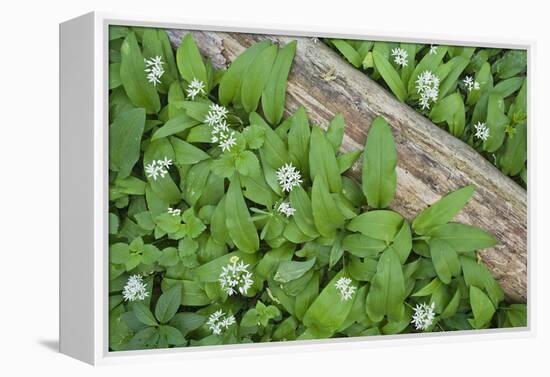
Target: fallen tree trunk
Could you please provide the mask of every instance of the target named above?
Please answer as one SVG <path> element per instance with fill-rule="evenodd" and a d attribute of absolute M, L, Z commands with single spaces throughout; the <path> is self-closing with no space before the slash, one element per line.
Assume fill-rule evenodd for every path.
<path fill-rule="evenodd" d="M 268 39 L 280 44 L 298 39 L 297 49 L 287 88 L 286 109 L 287 115 L 303 105 L 314 123 L 325 128 L 336 113 L 343 113 L 346 125 L 342 151 L 363 149 L 369 125 L 376 116 L 382 115 L 392 127 L 398 155 L 398 184 L 396 196 L 391 207 L 411 220 L 422 210 L 446 194 L 468 184 L 473 184 L 477 189 L 472 199 L 456 217 L 457 221 L 478 226 L 492 233 L 499 242 L 498 246 L 480 252 L 481 257 L 505 291 L 508 298 L 514 301 L 525 302 L 527 297 L 527 198 L 526 191 L 502 173 L 469 146 L 438 127 L 411 108 L 395 99 L 392 95 L 364 74 L 354 68 L 324 44 L 308 38 L 303 38 L 235 33 L 193 31 L 194 38 L 203 54 L 211 59 L 216 68 L 227 67 L 242 51 L 259 40 Z M 167 30 L 172 43 L 176 48 L 186 31 L 178 30 Z M 359 162 L 352 169 L 351 174 L 358 179 L 362 175 Z"/>

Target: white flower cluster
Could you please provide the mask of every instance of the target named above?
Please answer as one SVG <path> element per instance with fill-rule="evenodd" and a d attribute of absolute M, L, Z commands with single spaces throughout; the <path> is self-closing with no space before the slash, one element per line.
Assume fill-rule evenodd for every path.
<path fill-rule="evenodd" d="M 432 325 L 435 315 L 434 310 L 435 304 L 428 305 L 424 303 L 420 304 L 417 304 L 414 310 L 414 314 L 411 322 L 417 330 L 426 330 Z"/>
<path fill-rule="evenodd" d="M 277 210 L 280 213 L 286 215 L 286 217 L 290 217 L 290 216 L 294 215 L 294 214 L 296 210 L 290 206 L 291 205 L 287 202 L 283 201 L 278 205 Z"/>
<path fill-rule="evenodd" d="M 430 109 L 430 102 L 436 102 L 438 97 L 439 91 L 439 78 L 430 71 L 427 70 L 418 75 L 416 82 L 416 88 L 417 92 L 420 96 L 420 101 L 419 103 L 422 109 Z"/>
<path fill-rule="evenodd" d="M 293 163 L 288 163 L 278 169 L 276 173 L 278 182 L 279 184 L 285 192 L 290 192 L 295 186 L 299 186 L 302 181 L 300 172 L 291 164 Z"/>
<path fill-rule="evenodd" d="M 220 335 L 224 329 L 228 329 L 230 325 L 231 325 L 236 323 L 235 319 L 233 315 L 226 315 L 222 310 L 218 310 L 210 315 L 206 324 L 207 324 L 212 333 L 216 335 Z"/>
<path fill-rule="evenodd" d="M 489 133 L 489 129 L 484 122 L 477 122 L 474 126 L 474 127 L 476 131 L 474 136 L 479 139 L 486 141 L 490 135 Z"/>
<path fill-rule="evenodd" d="M 245 265 L 243 261 L 239 261 L 239 257 L 233 256 L 229 261 L 230 263 L 223 267 L 218 279 L 223 290 L 230 296 L 238 292 L 241 294 L 246 294 L 254 282 L 252 279 L 252 273 L 248 271 L 249 264 Z"/>
<path fill-rule="evenodd" d="M 134 301 L 138 300 L 140 301 L 145 299 L 149 294 L 147 291 L 147 287 L 143 280 L 142 276 L 138 274 L 129 277 L 126 284 L 123 289 L 122 294 L 125 301 Z"/>
<path fill-rule="evenodd" d="M 352 285 L 351 286 L 352 281 L 350 278 L 346 277 L 340 277 L 335 284 L 336 289 L 340 292 L 341 300 L 344 301 L 351 299 L 356 291 L 357 287 Z"/>
<path fill-rule="evenodd" d="M 408 65 L 408 55 L 407 51 L 401 48 L 395 48 L 391 50 L 391 54 L 394 58 L 394 62 L 398 65 L 404 67 Z"/>
<path fill-rule="evenodd" d="M 147 78 L 148 82 L 153 84 L 155 86 L 161 83 L 160 79 L 165 72 L 163 67 L 162 56 L 156 56 L 148 59 L 144 58 L 145 66 L 146 66 L 145 71 L 147 74 Z"/>
<path fill-rule="evenodd" d="M 186 89 L 187 95 L 192 100 L 194 100 L 197 95 L 204 95 L 205 93 L 205 84 L 201 81 L 195 78 L 191 82 Z"/>
<path fill-rule="evenodd" d="M 438 53 L 437 52 L 438 46 L 430 45 L 429 55 L 430 53 L 430 55 Z"/>
<path fill-rule="evenodd" d="M 230 130 L 226 121 L 228 110 L 223 106 L 214 103 L 209 106 L 209 111 L 206 116 L 205 122 L 212 127 L 211 136 L 211 143 L 218 143 L 218 145 L 224 152 L 230 150 L 236 143 L 235 132 Z"/>
<path fill-rule="evenodd" d="M 170 207 L 168 209 L 168 213 L 174 216 L 180 216 L 181 214 L 181 210 L 176 208 L 175 209 Z"/>
<path fill-rule="evenodd" d="M 166 157 L 162 160 L 154 160 L 150 163 L 145 166 L 146 175 L 156 181 L 158 177 L 164 178 L 168 172 L 169 167 L 172 165 L 172 160 Z"/>
<path fill-rule="evenodd" d="M 468 91 L 469 92 L 471 92 L 473 90 L 478 90 L 480 89 L 480 85 L 479 82 L 473 80 L 472 76 L 466 76 L 463 80 L 464 85 Z"/>

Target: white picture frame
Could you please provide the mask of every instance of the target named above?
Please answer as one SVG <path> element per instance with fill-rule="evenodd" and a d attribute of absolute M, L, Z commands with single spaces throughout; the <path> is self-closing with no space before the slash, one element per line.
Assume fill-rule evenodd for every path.
<path fill-rule="evenodd" d="M 110 25 L 126 25 L 197 30 L 229 31 L 287 35 L 356 38 L 375 40 L 426 41 L 450 44 L 528 49 L 528 69 L 530 69 L 535 46 L 533 41 L 468 39 L 440 35 L 436 37 L 413 32 L 405 34 L 337 28 L 329 30 L 284 25 L 242 25 L 228 22 L 223 24 L 197 24 L 177 19 L 133 16 L 93 12 L 60 24 L 60 352 L 91 364 L 125 363 L 155 359 L 171 359 L 221 357 L 236 355 L 258 355 L 270 353 L 311 352 L 327 349 L 369 348 L 400 344 L 475 341 L 483 339 L 504 339 L 512 337 L 533 337 L 535 326 L 533 294 L 534 269 L 530 268 L 534 261 L 533 252 L 529 252 L 528 326 L 524 328 L 463 331 L 448 333 L 436 333 L 287 342 L 135 351 L 112 352 L 108 350 L 108 109 L 108 29 Z M 531 140 L 533 128 L 530 117 L 528 131 Z M 529 205 L 529 220 L 533 214 Z M 529 86 L 529 98 L 533 97 Z"/>

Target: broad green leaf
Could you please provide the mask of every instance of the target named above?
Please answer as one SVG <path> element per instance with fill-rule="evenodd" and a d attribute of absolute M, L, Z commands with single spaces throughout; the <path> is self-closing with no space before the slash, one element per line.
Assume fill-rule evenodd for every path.
<path fill-rule="evenodd" d="M 442 312 L 440 316 L 442 318 L 449 318 L 455 315 L 459 307 L 461 295 L 460 296 L 460 291 L 458 288 L 450 301 Z"/>
<path fill-rule="evenodd" d="M 226 224 L 229 235 L 237 247 L 241 250 L 248 253 L 255 253 L 259 248 L 259 238 L 254 224 L 251 218 L 240 187 L 240 181 L 236 176 L 231 182 L 225 200 L 225 204 Z"/>
<path fill-rule="evenodd" d="M 191 33 L 187 33 L 182 39 L 181 44 L 178 49 L 176 57 L 178 69 L 183 78 L 189 83 L 195 79 L 201 81 L 206 85 L 208 81 L 207 76 L 206 68 L 199 51 L 194 41 Z"/>
<path fill-rule="evenodd" d="M 156 305 L 155 310 L 155 316 L 160 323 L 167 323 L 174 316 L 178 309 L 181 303 L 181 286 L 177 285 L 172 287 L 163 293 L 159 298 Z"/>
<path fill-rule="evenodd" d="M 296 296 L 295 309 L 295 314 L 298 319 L 302 320 L 305 313 L 313 301 L 318 297 L 319 291 L 319 272 L 315 272 L 312 277 L 308 282 L 305 288 Z"/>
<path fill-rule="evenodd" d="M 150 140 L 155 140 L 160 138 L 169 136 L 186 130 L 195 126 L 199 124 L 200 122 L 184 114 L 181 114 L 167 121 L 162 127 L 155 131 Z"/>
<path fill-rule="evenodd" d="M 474 320 L 468 320 L 473 327 L 478 329 L 486 327 L 491 320 L 495 312 L 495 308 L 485 293 L 475 286 L 470 286 L 470 304 L 472 308 L 472 312 L 474 316 Z"/>
<path fill-rule="evenodd" d="M 394 239 L 397 233 L 401 228 L 404 220 L 402 216 L 395 212 L 387 210 L 376 210 L 367 212 L 360 215 L 355 218 L 347 225 L 347 229 L 355 232 L 359 232 L 366 236 L 389 243 Z"/>
<path fill-rule="evenodd" d="M 461 266 L 456 251 L 446 242 L 437 238 L 431 240 L 429 244 L 432 261 L 439 278 L 444 284 L 450 284 L 452 277 L 460 275 Z"/>
<path fill-rule="evenodd" d="M 377 257 L 379 253 L 386 249 L 387 245 L 384 241 L 368 237 L 358 233 L 356 234 L 351 234 L 344 237 L 342 243 L 343 249 L 356 256 L 362 258 L 373 257 L 371 258 Z"/>
<path fill-rule="evenodd" d="M 305 109 L 301 106 L 290 118 L 290 126 L 288 134 L 288 150 L 294 161 L 295 160 L 299 169 L 305 176 L 309 176 L 309 161 L 310 139 L 311 131 L 309 126 L 308 119 Z"/>
<path fill-rule="evenodd" d="M 412 236 L 410 228 L 408 222 L 404 220 L 402 225 L 399 231 L 396 235 L 391 246 L 398 256 L 400 260 L 401 264 L 405 264 L 407 260 L 412 249 Z"/>
<path fill-rule="evenodd" d="M 337 206 L 334 200 L 330 194 L 326 182 L 320 177 L 314 179 L 312 190 L 312 199 L 311 203 L 312 207 L 313 219 L 315 225 L 320 234 L 327 238 L 332 238 L 336 235 L 336 230 L 344 225 L 344 218 Z"/>
<path fill-rule="evenodd" d="M 331 42 L 349 62 L 357 68 L 361 67 L 362 59 L 358 52 L 347 42 L 343 40 L 336 39 L 332 39 Z"/>
<path fill-rule="evenodd" d="M 324 180 L 328 185 L 330 192 L 337 193 L 342 190 L 342 184 L 338 166 L 333 147 L 327 139 L 325 133 L 318 127 L 313 127 L 311 135 L 309 158 L 310 171 L 312 180 L 319 178 Z"/>
<path fill-rule="evenodd" d="M 520 173 L 524 166 L 527 159 L 527 123 L 520 123 L 515 128 L 515 133 L 512 138 L 509 136 L 504 145 L 503 152 L 498 161 L 502 172 L 510 176 L 514 176 Z"/>
<path fill-rule="evenodd" d="M 170 141 L 174 150 L 176 164 L 187 165 L 191 165 L 210 158 L 210 156 L 202 150 L 196 147 L 191 144 L 176 137 L 170 137 Z"/>
<path fill-rule="evenodd" d="M 165 338 L 167 344 L 171 345 L 180 346 L 185 344 L 186 340 L 178 329 L 171 326 L 163 325 L 159 327 L 159 334 L 161 338 Z"/>
<path fill-rule="evenodd" d="M 523 72 L 527 69 L 527 50 L 508 50 L 504 55 L 504 56 L 495 63 L 493 68 L 498 78 L 505 79 L 516 75 Z"/>
<path fill-rule="evenodd" d="M 263 176 L 241 176 L 240 178 L 244 189 L 243 194 L 246 198 L 256 203 L 261 204 L 267 207 L 272 207 L 275 200 L 275 194 L 266 182 Z"/>
<path fill-rule="evenodd" d="M 256 113 L 250 113 L 250 124 L 259 126 L 263 128 L 265 133 L 265 138 L 264 143 L 260 150 L 265 158 L 266 162 L 270 165 L 272 169 L 278 169 L 285 164 L 290 162 L 286 145 L 276 132 Z"/>
<path fill-rule="evenodd" d="M 416 88 L 416 81 L 421 73 L 425 71 L 431 71 L 433 74 L 437 68 L 440 64 L 447 51 L 448 47 L 444 46 L 437 46 L 435 53 L 432 54 L 428 53 L 423 57 L 417 65 L 410 78 L 408 84 L 408 93 L 416 93 L 415 86 Z"/>
<path fill-rule="evenodd" d="M 448 224 L 437 226 L 427 233 L 430 236 L 435 239 L 439 239 L 445 241 L 457 252 L 469 252 L 491 247 L 497 244 L 496 240 L 492 235 L 481 229 L 473 226 L 457 223 L 448 223 Z"/>
<path fill-rule="evenodd" d="M 140 145 L 145 123 L 145 111 L 141 108 L 137 108 L 119 114 L 109 129 L 109 155 L 110 169 L 118 172 L 117 176 L 118 180 L 129 176 L 136 162 L 138 161 L 140 153 Z"/>
<path fill-rule="evenodd" d="M 202 265 L 196 268 L 193 272 L 193 280 L 201 282 L 218 282 L 218 279 L 223 267 L 229 264 L 232 257 L 237 257 L 239 262 L 242 261 L 246 265 L 252 265 L 256 262 L 257 254 L 250 254 L 244 253 L 240 251 L 236 251 L 224 255 Z"/>
<path fill-rule="evenodd" d="M 155 326 L 157 325 L 157 321 L 154 316 L 152 312 L 150 311 L 148 307 L 141 302 L 137 302 L 133 304 L 133 312 L 138 320 L 145 325 L 150 326 Z"/>
<path fill-rule="evenodd" d="M 503 144 L 505 136 L 505 130 L 509 123 L 509 119 L 504 112 L 504 101 L 502 96 L 493 93 L 489 95 L 488 100 L 486 125 L 489 130 L 489 136 L 483 143 L 483 149 L 486 151 L 491 153 L 496 151 Z"/>
<path fill-rule="evenodd" d="M 306 261 L 281 261 L 274 276 L 274 280 L 281 283 L 286 283 L 299 278 L 311 269 L 314 265 L 316 261 L 316 258 L 313 258 Z"/>
<path fill-rule="evenodd" d="M 278 125 L 283 115 L 286 94 L 287 80 L 296 48 L 297 41 L 292 41 L 282 48 L 278 52 L 273 65 L 269 79 L 263 90 L 262 97 L 262 106 L 263 112 L 268 122 L 273 125 Z"/>
<path fill-rule="evenodd" d="M 235 166 L 238 172 L 244 176 L 259 177 L 261 174 L 261 170 L 259 161 L 255 154 L 251 151 L 247 150 L 238 154 L 235 158 Z"/>
<path fill-rule="evenodd" d="M 181 194 L 177 186 L 169 174 L 159 175 L 155 177 L 145 173 L 149 182 L 151 188 L 158 197 L 169 204 L 173 204 L 178 203 L 181 199 Z M 144 169 L 154 161 L 164 160 L 166 159 L 174 161 L 174 151 L 172 145 L 166 138 L 163 138 L 149 143 L 143 157 L 143 163 Z M 168 173 L 170 168 L 164 170 Z"/>
<path fill-rule="evenodd" d="M 374 65 L 388 86 L 397 98 L 401 101 L 405 101 L 407 97 L 407 91 L 405 85 L 401 79 L 398 73 L 388 60 L 387 58 L 383 56 L 380 52 L 376 50 L 376 43 L 373 51 L 373 55 Z"/>
<path fill-rule="evenodd" d="M 346 300 L 342 300 L 339 290 L 336 289 L 336 283 L 339 278 L 344 276 L 342 271 L 333 277 L 328 283 L 303 316 L 303 324 L 313 333 L 316 338 L 329 338 L 334 334 L 346 319 L 353 306 L 354 299 Z M 351 284 L 357 286 L 353 280 Z"/>
<path fill-rule="evenodd" d="M 245 73 L 252 62 L 262 50 L 266 49 L 270 45 L 269 41 L 263 41 L 253 45 L 238 56 L 231 64 L 221 79 L 219 87 L 219 99 L 220 103 L 226 106 L 236 98 L 240 98 L 240 90 Z"/>
<path fill-rule="evenodd" d="M 355 150 L 357 151 L 353 151 L 341 154 L 342 155 L 337 156 L 337 161 L 339 169 L 339 173 L 342 174 L 351 168 L 356 161 L 358 160 L 362 153 L 362 151 L 360 150 Z"/>
<path fill-rule="evenodd" d="M 389 247 L 381 256 L 366 299 L 366 308 L 368 316 L 375 322 L 380 322 L 386 315 L 390 321 L 400 321 L 404 313 L 405 286 L 403 273 L 400 261 L 396 253 Z"/>
<path fill-rule="evenodd" d="M 126 37 L 121 47 L 121 55 L 120 78 L 125 91 L 129 98 L 136 107 L 144 107 L 147 113 L 157 113 L 160 109 L 160 101 L 158 93 L 156 89 L 152 84 L 148 82 L 146 76 L 144 59 L 134 33 L 130 32 Z"/>
<path fill-rule="evenodd" d="M 412 224 L 413 229 L 417 234 L 424 235 L 432 229 L 437 226 L 445 224 L 451 220 L 464 206 L 474 193 L 475 187 L 471 185 L 462 188 L 451 193 L 442 198 L 427 208 L 417 215 Z"/>
<path fill-rule="evenodd" d="M 241 92 L 241 100 L 244 110 L 248 113 L 252 113 L 257 109 L 260 98 L 270 76 L 273 64 L 277 55 L 277 46 L 273 45 L 262 50 L 253 60 L 247 70 L 247 72 L 242 81 Z"/>
<path fill-rule="evenodd" d="M 334 153 L 338 152 L 342 143 L 343 139 L 345 125 L 344 120 L 342 113 L 338 113 L 329 123 L 326 133 L 326 137 L 334 149 Z"/>
<path fill-rule="evenodd" d="M 319 236 L 319 233 L 316 228 L 314 223 L 311 200 L 308 195 L 302 187 L 298 186 L 291 191 L 289 195 L 291 207 L 296 210 L 293 217 L 299 229 L 305 234 L 315 238 Z"/>
<path fill-rule="evenodd" d="M 440 82 L 438 97 L 441 98 L 445 98 L 446 95 L 457 86 L 457 82 L 459 78 L 467 66 L 469 64 L 470 60 L 469 56 L 460 55 L 452 58 L 449 62 L 451 65 L 451 69 L 449 73 L 441 83 Z"/>
<path fill-rule="evenodd" d="M 396 189 L 396 173 L 397 155 L 390 127 L 386 121 L 381 117 L 377 117 L 371 125 L 369 130 L 364 153 L 363 172 L 363 191 L 367 199 L 369 206 L 375 208 L 384 208 L 388 206 L 394 198 Z"/>

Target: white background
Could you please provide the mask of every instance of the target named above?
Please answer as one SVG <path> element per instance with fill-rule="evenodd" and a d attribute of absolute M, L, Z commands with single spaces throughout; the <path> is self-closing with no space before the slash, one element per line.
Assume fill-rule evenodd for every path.
<path fill-rule="evenodd" d="M 549 46 L 548 10 L 543 10 L 542 1 L 418 1 L 338 1 L 258 0 L 251 2 L 232 0 L 169 1 L 155 0 L 84 0 L 65 2 L 16 0 L 2 2 L 0 29 L 1 165 L 0 191 L 2 224 L 0 250 L 1 281 L 0 310 L 0 375 L 91 375 L 114 376 L 168 375 L 227 376 L 234 375 L 297 376 L 406 374 L 413 375 L 478 376 L 541 375 L 549 371 L 548 351 L 550 347 L 548 290 L 550 261 L 548 243 L 543 240 L 548 232 L 546 188 L 548 182 L 549 100 L 548 96 Z M 534 301 L 530 304 L 536 315 L 536 337 L 466 342 L 454 338 L 448 342 L 401 342 L 397 345 L 308 353 L 295 352 L 283 355 L 232 358 L 94 368 L 56 353 L 58 326 L 58 23 L 92 10 L 127 12 L 139 15 L 182 17 L 200 22 L 231 21 L 277 24 L 361 28 L 365 31 L 406 33 L 411 30 L 428 36 L 446 36 L 464 39 L 470 37 L 535 39 L 537 47 L 530 76 L 532 95 L 530 162 L 537 162 L 530 170 L 531 208 L 535 215 L 530 222 L 531 239 L 532 271 L 536 273 Z"/>

